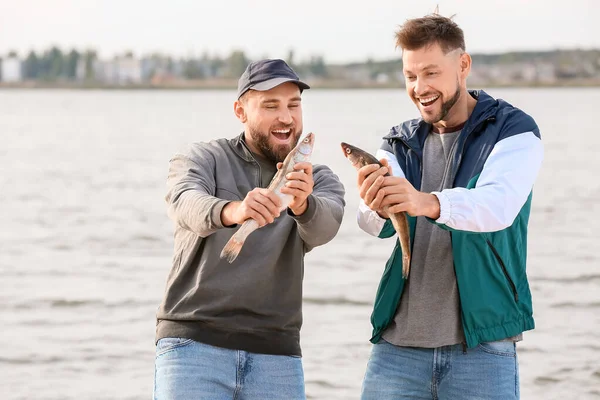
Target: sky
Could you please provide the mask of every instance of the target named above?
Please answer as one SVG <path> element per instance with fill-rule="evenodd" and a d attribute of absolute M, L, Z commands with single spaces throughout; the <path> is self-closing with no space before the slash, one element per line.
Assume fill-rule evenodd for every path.
<path fill-rule="evenodd" d="M 31 50 L 44 50 L 55 44 L 63 49 L 96 49 L 103 58 L 130 51 L 137 55 L 159 52 L 179 57 L 198 56 L 204 54 L 226 56 L 233 50 L 243 50 L 249 58 L 270 57 L 286 58 L 292 48 L 297 62 L 314 55 L 322 56 L 327 63 L 336 63 L 397 58 L 401 55 L 394 45 L 394 32 L 405 20 L 431 13 L 439 4 L 439 13 L 445 16 L 455 15 L 455 21 L 464 29 L 467 49 L 471 53 L 491 53 L 525 50 L 550 50 L 558 48 L 600 48 L 600 0 L 578 0 L 562 1 L 553 6 L 549 0 L 370 0 L 366 1 L 310 0 L 288 1 L 240 0 L 67 0 L 0 0 L 0 57 L 12 49 L 22 55 Z"/>

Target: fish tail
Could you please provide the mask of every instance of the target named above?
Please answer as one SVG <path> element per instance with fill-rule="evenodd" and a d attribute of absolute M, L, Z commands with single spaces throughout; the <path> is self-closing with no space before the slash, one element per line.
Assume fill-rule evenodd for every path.
<path fill-rule="evenodd" d="M 249 219 L 244 222 L 240 228 L 229 240 L 224 247 L 220 255 L 221 259 L 226 258 L 230 264 L 236 259 L 240 252 L 244 244 L 246 239 L 254 230 L 258 229 L 258 224 L 254 219 Z"/>
<path fill-rule="evenodd" d="M 409 274 L 410 266 L 410 254 L 404 254 L 404 251 L 403 254 L 403 258 L 402 260 L 403 264 L 402 269 L 402 273 L 403 279 L 407 279 Z"/>
<path fill-rule="evenodd" d="M 410 268 L 411 255 L 410 242 L 410 233 L 409 229 L 408 220 L 405 213 L 401 212 L 402 213 L 398 213 L 390 215 L 393 224 L 396 231 L 398 235 L 398 238 L 402 252 L 402 275 L 403 279 L 407 279 L 409 274 Z"/>
<path fill-rule="evenodd" d="M 230 264 L 236 259 L 240 252 L 244 244 L 244 240 L 239 240 L 234 234 L 230 239 L 224 247 L 220 255 L 221 259 L 226 258 Z"/>
<path fill-rule="evenodd" d="M 403 217 L 401 221 L 404 227 L 403 249 L 403 275 L 404 279 L 408 278 L 410 268 L 411 260 L 410 237 L 410 232 L 407 218 L 405 213 L 403 213 Z"/>

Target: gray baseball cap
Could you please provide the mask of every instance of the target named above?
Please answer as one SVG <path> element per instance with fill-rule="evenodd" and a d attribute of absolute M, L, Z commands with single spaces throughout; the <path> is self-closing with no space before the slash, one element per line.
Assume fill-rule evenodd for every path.
<path fill-rule="evenodd" d="M 238 99 L 249 90 L 253 90 L 264 91 L 269 90 L 285 82 L 293 82 L 299 86 L 301 93 L 304 89 L 308 89 L 311 87 L 300 80 L 298 76 L 286 62 L 280 59 L 265 59 L 250 63 L 238 81 Z"/>

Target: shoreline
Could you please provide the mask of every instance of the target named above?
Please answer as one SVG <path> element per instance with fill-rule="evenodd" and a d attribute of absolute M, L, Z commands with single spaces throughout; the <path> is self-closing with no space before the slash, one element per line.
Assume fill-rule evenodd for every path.
<path fill-rule="evenodd" d="M 155 84 L 150 83 L 130 84 L 105 84 L 94 82 L 87 83 L 71 82 L 47 82 L 35 81 L 15 83 L 0 82 L 0 90 L 24 89 L 33 90 L 55 89 L 66 90 L 178 90 L 185 91 L 208 90 L 236 90 L 238 81 L 220 81 L 185 81 L 167 82 Z M 470 87 L 487 88 L 549 88 L 600 87 L 600 80 L 565 80 L 554 82 L 521 82 L 511 83 L 489 82 L 473 84 Z M 318 81 L 311 84 L 311 89 L 342 90 L 375 89 L 405 89 L 404 85 L 399 82 L 384 83 L 341 81 Z"/>

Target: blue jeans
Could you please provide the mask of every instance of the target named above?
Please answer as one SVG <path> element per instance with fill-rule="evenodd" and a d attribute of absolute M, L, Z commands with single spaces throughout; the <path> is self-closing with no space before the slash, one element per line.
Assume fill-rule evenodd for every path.
<path fill-rule="evenodd" d="M 304 376 L 301 357 L 259 354 L 216 347 L 197 342 L 190 339 L 172 338 L 159 339 L 156 348 L 154 394 L 154 400 L 249 400 L 260 399 L 268 400 L 283 399 L 288 400 L 305 399 Z"/>
<path fill-rule="evenodd" d="M 515 343 L 507 341 L 483 343 L 475 348 L 469 349 L 464 353 L 462 345 L 445 346 L 433 349 L 402 347 L 395 346 L 382 339 L 373 346 L 364 379 L 361 400 L 426 399 L 441 400 L 450 399 L 473 400 L 477 399 L 494 400 L 504 400 L 519 399 L 519 382 L 518 363 Z"/>

